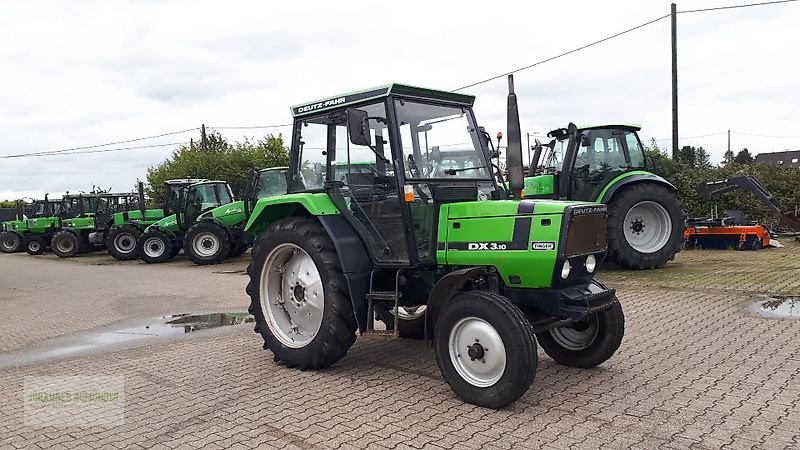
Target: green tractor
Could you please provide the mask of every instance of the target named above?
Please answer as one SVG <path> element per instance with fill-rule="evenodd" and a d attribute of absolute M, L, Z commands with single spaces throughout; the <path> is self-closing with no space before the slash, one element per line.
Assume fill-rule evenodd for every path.
<path fill-rule="evenodd" d="M 286 192 L 286 167 L 277 167 L 257 171 L 253 175 L 244 196 L 245 200 L 234 200 L 233 194 L 227 182 L 221 181 L 204 181 L 185 186 L 179 192 L 177 212 L 165 217 L 146 228 L 137 243 L 137 251 L 139 258 L 147 263 L 158 263 L 166 261 L 176 256 L 182 247 L 187 256 L 197 265 L 217 264 L 227 258 L 241 255 L 249 248 L 252 240 L 250 236 L 244 232 L 243 228 L 256 199 L 264 196 L 281 195 Z"/>
<path fill-rule="evenodd" d="M 17 215 L 16 220 L 3 223 L 0 235 L 0 250 L 5 253 L 11 253 L 24 250 L 31 254 L 41 254 L 49 243 L 49 239 L 39 241 L 39 237 L 51 231 L 54 225 L 58 223 L 58 212 L 61 200 L 50 200 L 46 194 L 44 200 L 36 200 L 28 206 L 29 211 L 26 215 L 22 201 L 16 202 Z"/>
<path fill-rule="evenodd" d="M 92 192 L 66 196 L 62 206 L 65 218 L 61 220 L 61 229 L 53 235 L 50 246 L 53 253 L 62 258 L 74 257 L 79 253 L 85 253 L 106 247 L 106 237 L 113 224 L 113 215 L 120 212 L 129 212 L 138 208 L 138 195 L 134 193 L 122 193 Z"/>
<path fill-rule="evenodd" d="M 567 128 L 553 130 L 547 135 L 553 139 L 545 147 L 537 141 L 528 175 L 524 183 L 525 198 L 591 201 L 608 204 L 608 257 L 611 262 L 628 269 L 649 269 L 662 267 L 680 251 L 683 243 L 684 215 L 673 185 L 653 172 L 654 164 L 647 159 L 637 133 L 641 128 L 637 125 L 607 125 L 578 127 L 571 123 Z"/>
<path fill-rule="evenodd" d="M 344 357 L 357 335 L 432 337 L 436 360 L 445 381 L 464 401 L 496 409 L 517 400 L 532 385 L 537 365 L 537 343 L 554 360 L 567 366 L 587 368 L 602 364 L 616 352 L 624 335 L 624 314 L 614 291 L 593 278 L 606 253 L 607 206 L 596 202 L 520 199 L 523 185 L 522 150 L 516 98 L 510 78 L 508 104 L 510 197 L 491 171 L 489 137 L 475 121 L 472 96 L 396 84 L 338 96 L 292 107 L 294 123 L 291 145 L 288 194 L 258 200 L 244 230 L 255 235 L 247 289 L 256 323 L 255 329 L 277 361 L 302 370 L 326 368 Z M 442 163 L 444 151 L 459 151 L 457 161 Z M 350 161 L 359 161 L 350 173 L 341 166 Z M 387 325 L 376 327 L 376 317 Z"/>
<path fill-rule="evenodd" d="M 163 188 L 165 190 L 164 203 L 161 208 L 146 209 L 146 201 L 142 182 L 138 182 L 138 209 L 114 213 L 112 217 L 113 223 L 109 229 L 106 239 L 106 247 L 110 255 L 119 261 L 137 259 L 136 245 L 139 238 L 147 227 L 178 211 L 178 200 L 181 189 L 196 183 L 208 180 L 186 178 L 188 179 L 179 179 L 169 180 L 164 183 Z"/>

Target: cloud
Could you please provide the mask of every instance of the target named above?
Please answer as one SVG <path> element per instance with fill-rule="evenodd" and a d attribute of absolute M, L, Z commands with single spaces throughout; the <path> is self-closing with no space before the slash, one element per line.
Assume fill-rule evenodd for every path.
<path fill-rule="evenodd" d="M 540 60 L 668 13 L 669 1 L 657 1 L 467 2 L 423 2 L 347 4 L 333 2 L 185 1 L 52 1 L 4 4 L 4 26 L 0 31 L 0 57 L 4 62 L 0 96 L 0 155 L 101 143 L 205 125 L 280 124 L 290 122 L 288 105 L 394 81 L 442 89 L 454 88 Z M 702 145 L 719 161 L 726 146 L 725 130 L 771 135 L 798 135 L 796 86 L 799 5 L 784 5 L 679 15 L 680 135 L 722 134 L 702 139 L 687 139 L 681 144 Z M 642 123 L 642 139 L 671 137 L 669 21 L 664 20 L 619 38 L 516 74 L 523 131 L 543 133 L 572 121 L 578 123 L 623 122 Z M 152 166 L 170 154 L 171 147 L 89 155 L 0 160 L 0 197 L 91 188 L 91 184 L 128 188 Z M 486 130 L 505 130 L 505 78 L 465 90 L 477 96 L 476 115 Z M 733 148 L 760 152 L 799 147 L 791 140 L 733 134 Z M 228 139 L 262 135 L 260 131 L 223 130 Z M 678 9 L 719 6 L 719 1 L 697 0 Z M 152 143 L 176 142 L 167 137 Z"/>

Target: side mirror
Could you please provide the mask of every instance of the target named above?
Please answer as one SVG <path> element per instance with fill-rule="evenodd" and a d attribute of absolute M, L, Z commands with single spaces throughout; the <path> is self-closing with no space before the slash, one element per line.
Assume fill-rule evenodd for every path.
<path fill-rule="evenodd" d="M 584 134 L 582 134 L 581 137 L 581 147 L 587 147 L 591 146 L 591 142 L 588 135 Z"/>
<path fill-rule="evenodd" d="M 372 146 L 372 141 L 370 131 L 368 127 L 368 113 L 365 111 L 351 108 L 347 110 L 347 125 L 350 142 L 355 145 L 364 146 Z"/>

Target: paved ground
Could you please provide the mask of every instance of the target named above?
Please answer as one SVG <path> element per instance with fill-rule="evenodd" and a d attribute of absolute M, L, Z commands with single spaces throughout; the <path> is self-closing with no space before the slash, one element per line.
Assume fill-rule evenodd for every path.
<path fill-rule="evenodd" d="M 299 372 L 274 363 L 248 324 L 170 338 L 141 339 L 136 347 L 130 343 L 53 354 L 58 358 L 31 364 L 24 358 L 67 346 L 70 339 L 85 342 L 111 331 L 158 322 L 161 316 L 185 312 L 242 311 L 246 309 L 243 269 L 248 257 L 213 267 L 195 267 L 184 260 L 157 266 L 117 262 L 103 254 L 69 260 L 0 254 L 0 368 L 0 421 L 0 448 L 65 446 L 112 447 L 361 448 L 751 448 L 800 448 L 800 321 L 766 319 L 749 313 L 747 307 L 765 293 L 800 294 L 800 246 L 749 252 L 721 251 L 685 251 L 665 270 L 643 272 L 605 271 L 600 278 L 617 288 L 626 314 L 627 333 L 619 353 L 594 371 L 563 368 L 542 354 L 534 386 L 520 401 L 499 412 L 464 404 L 452 394 L 437 372 L 432 350 L 417 341 L 360 339 L 341 362 L 324 372 Z M 25 427 L 24 390 L 26 376 L 124 376 L 124 424 L 117 426 Z"/>

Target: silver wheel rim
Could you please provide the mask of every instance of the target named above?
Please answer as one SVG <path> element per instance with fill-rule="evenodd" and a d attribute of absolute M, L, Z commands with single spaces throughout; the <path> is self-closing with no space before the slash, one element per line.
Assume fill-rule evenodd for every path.
<path fill-rule="evenodd" d="M 9 238 L 4 239 L 2 243 L 4 249 L 9 250 L 10 250 L 14 249 L 16 245 L 16 241 L 12 238 L 8 237 Z"/>
<path fill-rule="evenodd" d="M 623 226 L 626 241 L 636 251 L 642 253 L 653 253 L 662 249 L 670 239 L 672 227 L 672 221 L 667 211 L 661 204 L 651 201 L 643 201 L 634 205 L 626 214 Z"/>
<path fill-rule="evenodd" d="M 192 244 L 192 248 L 196 255 L 203 257 L 210 257 L 215 255 L 219 251 L 220 245 L 218 237 L 213 232 L 202 232 L 194 237 Z"/>
<path fill-rule="evenodd" d="M 562 347 L 569 350 L 576 351 L 583 350 L 591 346 L 594 342 L 598 334 L 598 329 L 597 316 L 595 315 L 571 327 L 559 327 L 550 329 L 549 332 L 552 338 Z"/>
<path fill-rule="evenodd" d="M 458 321 L 450 331 L 448 345 L 450 358 L 453 365 L 460 377 L 470 384 L 477 387 L 490 387 L 499 381 L 503 376 L 506 365 L 506 353 L 502 339 L 496 329 L 482 318 L 468 317 Z M 480 347 L 481 353 L 470 352 L 470 348 Z"/>
<path fill-rule="evenodd" d="M 28 245 L 28 249 L 32 252 L 37 252 L 39 251 L 41 247 L 39 242 L 37 241 L 30 241 Z"/>
<path fill-rule="evenodd" d="M 120 233 L 115 237 L 114 242 L 114 246 L 117 252 L 125 254 L 130 253 L 135 249 L 136 244 L 136 240 L 134 236 L 130 233 Z"/>
<path fill-rule="evenodd" d="M 152 237 L 147 239 L 144 243 L 143 247 L 145 255 L 151 258 L 157 258 L 163 255 L 165 251 L 165 244 L 162 239 L 156 237 Z"/>
<path fill-rule="evenodd" d="M 274 337 L 284 345 L 291 348 L 302 348 L 309 344 L 318 333 L 322 323 L 324 308 L 324 288 L 319 271 L 310 255 L 296 244 L 284 243 L 276 247 L 268 254 L 261 272 L 260 287 L 260 302 L 263 314 Z"/>
<path fill-rule="evenodd" d="M 57 241 L 56 246 L 60 252 L 64 253 L 68 253 L 72 251 L 74 247 L 72 239 L 66 238 L 68 237 L 63 237 Z"/>

